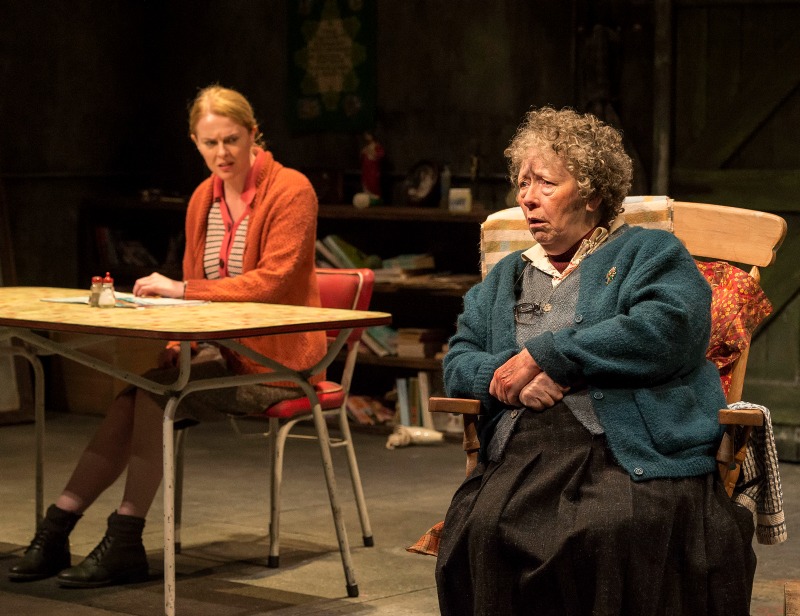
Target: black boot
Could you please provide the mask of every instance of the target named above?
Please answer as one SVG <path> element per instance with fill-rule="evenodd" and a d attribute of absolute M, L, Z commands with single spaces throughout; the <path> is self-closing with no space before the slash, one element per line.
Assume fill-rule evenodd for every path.
<path fill-rule="evenodd" d="M 52 504 L 48 509 L 45 517 L 38 526 L 37 531 L 33 539 L 20 562 L 10 568 L 8 576 L 11 581 L 33 581 L 50 577 L 70 566 L 71 560 L 68 536 L 82 515 L 62 510 Z"/>
<path fill-rule="evenodd" d="M 142 534 L 145 522 L 145 518 L 123 515 L 114 512 L 109 516 L 106 534 L 102 540 L 81 564 L 62 571 L 58 576 L 59 586 L 75 588 L 89 588 L 146 581 L 149 576 L 148 562 L 142 540 Z"/>

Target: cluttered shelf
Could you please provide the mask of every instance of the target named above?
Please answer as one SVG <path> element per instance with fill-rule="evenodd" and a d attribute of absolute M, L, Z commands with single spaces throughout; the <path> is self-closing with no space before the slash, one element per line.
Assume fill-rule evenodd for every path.
<path fill-rule="evenodd" d="M 379 356 L 368 350 L 363 351 L 365 352 L 360 352 L 358 358 L 359 365 L 380 366 L 391 369 L 398 369 L 433 372 L 441 370 L 441 359 L 437 358 L 416 358 L 396 356 Z M 346 354 L 343 352 L 336 360 L 344 361 Z"/>
<path fill-rule="evenodd" d="M 393 280 L 380 280 L 379 272 L 376 276 L 376 282 L 373 293 L 388 294 L 400 292 L 423 292 L 430 296 L 452 296 L 461 297 L 481 278 L 477 275 L 467 274 L 454 274 L 440 273 L 411 275 Z"/>
<path fill-rule="evenodd" d="M 482 208 L 479 204 L 475 204 L 471 212 L 452 212 L 446 209 L 431 207 L 397 206 L 381 205 L 360 209 L 350 205 L 319 205 L 319 219 L 359 220 L 414 221 L 425 222 L 482 223 L 490 212 Z"/>
<path fill-rule="evenodd" d="M 145 191 L 137 198 L 114 195 L 91 198 L 82 203 L 78 215 L 79 276 L 78 285 L 87 285 L 90 277 L 110 272 L 118 288 L 128 290 L 136 279 L 156 271 L 177 279 L 181 278 L 181 262 L 184 246 L 184 222 L 186 207 L 186 199 Z"/>
<path fill-rule="evenodd" d="M 457 212 L 439 207 L 372 205 L 363 209 L 347 205 L 320 205 L 317 250 L 317 265 L 323 267 L 368 267 L 374 271 L 375 283 L 371 307 L 392 313 L 392 326 L 368 329 L 362 337 L 362 351 L 353 392 L 380 396 L 396 384 L 396 379 L 408 377 L 410 373 L 439 374 L 447 341 L 454 332 L 456 318 L 462 308 L 462 297 L 480 278 L 479 258 L 470 250 L 478 244 L 481 222 L 488 216 L 485 209 Z"/>

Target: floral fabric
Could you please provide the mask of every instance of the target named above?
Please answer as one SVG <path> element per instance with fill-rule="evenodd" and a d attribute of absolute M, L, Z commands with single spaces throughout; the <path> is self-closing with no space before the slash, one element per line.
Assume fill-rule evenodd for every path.
<path fill-rule="evenodd" d="M 752 334 L 756 328 L 772 311 L 772 306 L 765 294 L 756 281 L 746 272 L 723 261 L 715 261 L 705 262 L 697 261 L 697 266 L 712 287 L 712 325 L 710 341 L 706 355 L 718 368 L 724 392 L 727 396 L 730 386 L 733 363 L 749 345 Z"/>

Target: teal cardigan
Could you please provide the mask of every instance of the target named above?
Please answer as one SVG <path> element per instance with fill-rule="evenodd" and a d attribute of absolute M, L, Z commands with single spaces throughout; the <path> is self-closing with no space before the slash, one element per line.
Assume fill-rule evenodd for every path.
<path fill-rule="evenodd" d="M 716 366 L 704 357 L 710 335 L 711 290 L 688 251 L 668 232 L 626 226 L 603 246 L 583 260 L 577 304 L 572 327 L 545 333 L 526 341 L 525 346 L 543 370 L 562 386 L 587 386 L 612 453 L 634 480 L 701 475 L 715 470 L 715 450 L 722 433 L 716 414 L 726 403 Z M 494 371 L 520 350 L 516 343 L 513 309 L 520 291 L 518 283 L 525 264 L 519 250 L 503 258 L 481 282 L 467 292 L 457 328 L 444 361 L 445 388 L 448 396 L 477 398 L 482 402 L 481 439 L 484 452 L 504 405 L 487 393 Z"/>

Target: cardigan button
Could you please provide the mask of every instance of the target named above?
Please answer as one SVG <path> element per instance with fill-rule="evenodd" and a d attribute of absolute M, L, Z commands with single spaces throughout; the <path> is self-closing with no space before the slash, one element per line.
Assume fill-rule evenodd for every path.
<path fill-rule="evenodd" d="M 635 475 L 640 476 L 644 474 L 644 470 L 642 468 L 638 467 L 636 467 L 633 472 L 634 472 Z"/>
<path fill-rule="evenodd" d="M 603 393 L 599 391 L 596 391 L 592 393 L 592 397 L 597 400 L 600 400 L 604 398 L 604 394 Z"/>
<path fill-rule="evenodd" d="M 574 320 L 577 323 L 581 323 L 583 320 L 584 316 L 580 314 L 576 314 Z"/>

